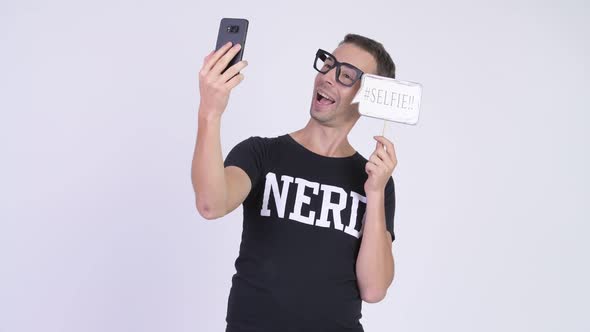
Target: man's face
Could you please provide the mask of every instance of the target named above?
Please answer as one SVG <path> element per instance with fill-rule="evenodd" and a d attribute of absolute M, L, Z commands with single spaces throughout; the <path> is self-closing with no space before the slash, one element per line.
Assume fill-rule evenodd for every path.
<path fill-rule="evenodd" d="M 315 78 L 313 96 L 310 110 L 310 114 L 314 119 L 323 124 L 333 126 L 338 126 L 350 121 L 355 121 L 358 117 L 358 104 L 351 105 L 352 100 L 356 94 L 360 87 L 361 80 L 358 80 L 352 87 L 348 87 L 341 84 L 336 80 L 336 68 L 332 68 L 328 73 L 324 74 L 318 72 Z M 355 45 L 348 43 L 344 43 L 336 48 L 332 53 L 338 62 L 345 62 L 353 65 L 367 74 L 376 74 L 377 70 L 377 63 L 371 54 Z M 318 95 L 319 90 L 335 102 L 330 102 Z"/>

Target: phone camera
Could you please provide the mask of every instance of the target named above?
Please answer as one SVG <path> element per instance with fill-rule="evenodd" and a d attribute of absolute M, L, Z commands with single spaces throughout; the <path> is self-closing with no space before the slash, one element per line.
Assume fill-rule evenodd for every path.
<path fill-rule="evenodd" d="M 239 30 L 239 26 L 237 25 L 231 25 L 227 27 L 227 32 L 232 33 L 237 33 Z"/>

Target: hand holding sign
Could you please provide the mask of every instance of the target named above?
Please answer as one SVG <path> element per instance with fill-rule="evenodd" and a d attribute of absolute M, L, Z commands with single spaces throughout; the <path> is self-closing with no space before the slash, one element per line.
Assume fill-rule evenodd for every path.
<path fill-rule="evenodd" d="M 359 102 L 359 114 L 367 116 L 385 120 L 414 125 L 418 121 L 422 87 L 419 83 L 409 82 L 371 74 L 364 74 L 361 80 L 361 86 L 352 103 Z"/>
<path fill-rule="evenodd" d="M 374 139 L 377 140 L 375 149 L 365 165 L 365 172 L 369 175 L 364 185 L 364 190 L 367 195 L 372 195 L 372 193 L 382 193 L 397 164 L 397 158 L 394 147 L 394 144 L 389 140 L 383 136 L 374 136 Z"/>

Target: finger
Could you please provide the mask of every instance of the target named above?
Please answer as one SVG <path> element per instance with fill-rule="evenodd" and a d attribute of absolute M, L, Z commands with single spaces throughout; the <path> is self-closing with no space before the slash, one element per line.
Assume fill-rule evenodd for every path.
<path fill-rule="evenodd" d="M 383 136 L 374 136 L 374 137 L 377 141 L 381 143 L 386 147 L 386 151 L 390 156 L 393 159 L 395 159 L 395 149 L 393 143 Z"/>
<path fill-rule="evenodd" d="M 241 49 L 241 45 L 239 44 L 235 44 L 221 57 L 213 67 L 211 71 L 215 73 L 220 73 L 226 68 L 228 64 L 232 59 L 239 51 Z"/>
<path fill-rule="evenodd" d="M 374 139 L 381 143 L 384 146 L 388 148 L 393 148 L 393 143 L 385 137 L 383 136 L 374 136 Z"/>
<path fill-rule="evenodd" d="M 232 89 L 240 83 L 244 78 L 244 74 L 240 73 L 238 74 L 232 78 L 226 83 L 229 89 Z"/>
<path fill-rule="evenodd" d="M 381 148 L 382 144 L 378 142 L 377 141 L 377 146 L 373 152 L 372 155 L 374 155 L 378 156 L 381 160 L 385 161 L 386 159 L 383 158 L 383 154 L 386 154 L 382 147 Z"/>
<path fill-rule="evenodd" d="M 385 165 L 383 161 L 375 154 L 372 154 L 369 159 L 369 161 L 379 167 L 385 167 Z"/>
<path fill-rule="evenodd" d="M 389 167 L 392 167 L 393 165 L 393 161 L 391 160 L 391 156 L 383 149 L 379 148 L 381 149 L 377 149 L 374 153 Z"/>
<path fill-rule="evenodd" d="M 376 140 L 376 145 L 374 153 L 377 153 L 379 151 L 385 152 L 385 150 L 384 146 L 380 141 Z"/>
<path fill-rule="evenodd" d="M 237 74 L 244 68 L 248 65 L 248 61 L 247 63 L 246 59 L 235 64 L 226 70 L 220 77 L 220 81 L 224 83 L 226 83 L 226 82 Z"/>
<path fill-rule="evenodd" d="M 204 72 L 205 74 L 209 72 L 217 62 L 222 55 L 226 53 L 228 49 L 230 49 L 231 45 L 232 45 L 231 41 L 222 46 L 210 56 L 210 57 L 203 67 Z"/>
<path fill-rule="evenodd" d="M 365 166 L 365 171 L 370 175 L 375 171 L 376 165 L 370 162 L 367 162 Z"/>
<path fill-rule="evenodd" d="M 208 62 L 207 61 L 215 51 L 216 50 L 212 50 L 208 55 L 204 57 L 204 62 Z"/>

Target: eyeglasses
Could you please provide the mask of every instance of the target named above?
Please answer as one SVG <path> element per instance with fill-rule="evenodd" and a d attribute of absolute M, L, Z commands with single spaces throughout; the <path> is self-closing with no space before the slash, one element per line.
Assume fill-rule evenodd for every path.
<path fill-rule="evenodd" d="M 329 72 L 332 68 L 336 67 L 336 80 L 341 84 L 345 86 L 350 87 L 354 85 L 356 81 L 360 79 L 364 73 L 356 67 L 348 63 L 342 62 L 338 62 L 334 56 L 326 51 L 319 49 L 318 50 L 315 57 L 314 63 L 314 67 L 319 73 L 325 74 Z"/>

